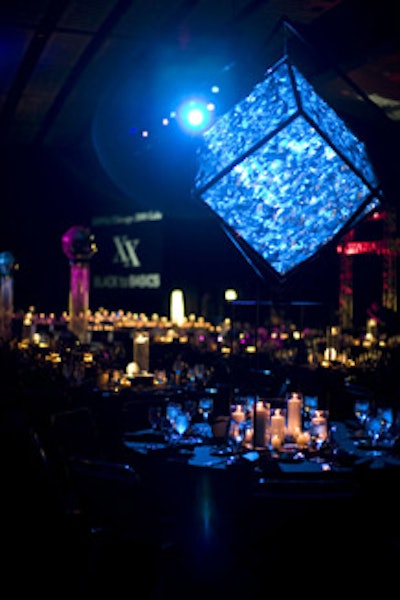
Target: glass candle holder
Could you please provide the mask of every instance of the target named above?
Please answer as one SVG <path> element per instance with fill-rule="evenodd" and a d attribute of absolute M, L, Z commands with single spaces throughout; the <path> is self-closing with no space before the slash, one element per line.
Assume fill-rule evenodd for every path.
<path fill-rule="evenodd" d="M 328 436 L 328 411 L 326 410 L 316 409 L 312 414 L 310 422 L 310 436 L 318 442 L 323 442 L 327 440 Z"/>

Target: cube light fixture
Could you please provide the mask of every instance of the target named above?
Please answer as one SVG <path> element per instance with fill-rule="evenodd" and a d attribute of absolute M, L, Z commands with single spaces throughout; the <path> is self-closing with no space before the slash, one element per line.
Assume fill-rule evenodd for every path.
<path fill-rule="evenodd" d="M 382 199 L 379 184 L 364 143 L 357 137 L 286 56 L 267 70 L 264 80 L 257 84 L 249 94 L 203 133 L 197 149 L 197 168 L 193 193 L 217 215 L 228 234 L 235 239 L 243 251 L 253 254 L 262 265 L 267 264 L 280 276 L 284 276 L 317 253 L 321 248 L 378 207 Z"/>

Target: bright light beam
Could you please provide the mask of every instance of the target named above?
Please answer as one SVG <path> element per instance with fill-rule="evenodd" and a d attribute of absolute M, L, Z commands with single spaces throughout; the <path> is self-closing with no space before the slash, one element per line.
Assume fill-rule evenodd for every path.
<path fill-rule="evenodd" d="M 189 99 L 191 100 L 184 101 L 178 109 L 177 114 L 177 120 L 181 128 L 188 133 L 196 134 L 197 133 L 201 134 L 212 124 L 214 112 L 214 105 L 198 99 Z"/>

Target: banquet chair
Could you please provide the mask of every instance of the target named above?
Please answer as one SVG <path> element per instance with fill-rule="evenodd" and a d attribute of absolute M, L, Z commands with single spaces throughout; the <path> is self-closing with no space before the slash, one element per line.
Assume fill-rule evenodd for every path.
<path fill-rule="evenodd" d="M 123 431 L 134 431 L 142 429 L 146 429 L 150 427 L 149 414 L 149 409 L 152 403 L 148 399 L 142 398 L 136 398 L 132 400 L 127 400 L 123 403 L 122 410 L 122 427 Z"/>
<path fill-rule="evenodd" d="M 158 583 L 158 570 L 167 559 L 167 555 L 172 545 L 164 534 L 158 515 L 150 510 L 151 504 L 148 500 L 141 476 L 133 466 L 121 462 L 91 458 L 74 457 L 69 460 L 70 477 L 81 511 L 81 517 L 86 526 L 90 539 L 89 566 L 90 576 L 101 592 L 108 586 L 115 592 L 115 586 L 121 586 L 121 592 L 126 590 L 126 585 L 138 584 L 140 577 L 144 578 L 142 584 L 148 588 Z M 154 581 L 148 576 L 149 568 L 154 574 Z"/>
<path fill-rule="evenodd" d="M 213 436 L 216 443 L 226 443 L 228 439 L 229 435 L 229 429 L 231 420 L 229 415 L 218 415 L 213 417 L 211 421 L 211 427 Z"/>
<path fill-rule="evenodd" d="M 75 408 L 58 412 L 52 414 L 50 420 L 50 428 L 49 433 L 55 449 L 57 449 L 63 459 L 68 459 L 73 456 L 94 457 L 99 457 L 103 455 L 98 428 L 90 408 L 85 406 Z"/>
<path fill-rule="evenodd" d="M 40 433 L 32 425 L 28 417 L 22 420 L 19 415 L 17 424 L 8 424 L 2 430 L 0 456 L 2 468 L 1 521 L 1 544 L 4 558 L 2 562 L 3 585 L 9 581 L 14 593 L 30 592 L 34 588 L 39 593 L 51 592 L 55 594 L 54 581 L 63 588 L 63 592 L 72 591 L 76 582 L 81 582 L 83 541 L 76 516 L 74 503 L 68 492 L 68 486 L 58 462 L 48 449 Z M 29 572 L 30 577 L 23 575 Z"/>

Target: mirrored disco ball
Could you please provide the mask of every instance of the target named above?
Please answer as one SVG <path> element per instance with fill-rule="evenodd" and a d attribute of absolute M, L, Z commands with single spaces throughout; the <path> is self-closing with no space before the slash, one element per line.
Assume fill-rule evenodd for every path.
<path fill-rule="evenodd" d="M 349 224 L 353 225 L 379 206 L 381 201 L 379 185 L 364 144 L 349 129 L 344 122 L 320 96 L 292 63 L 285 57 L 269 69 L 264 80 L 255 86 L 251 93 L 220 118 L 203 135 L 197 150 L 197 171 L 194 184 L 194 192 L 223 222 L 236 237 L 271 266 L 280 275 L 284 275 L 308 259 L 345 229 Z"/>

